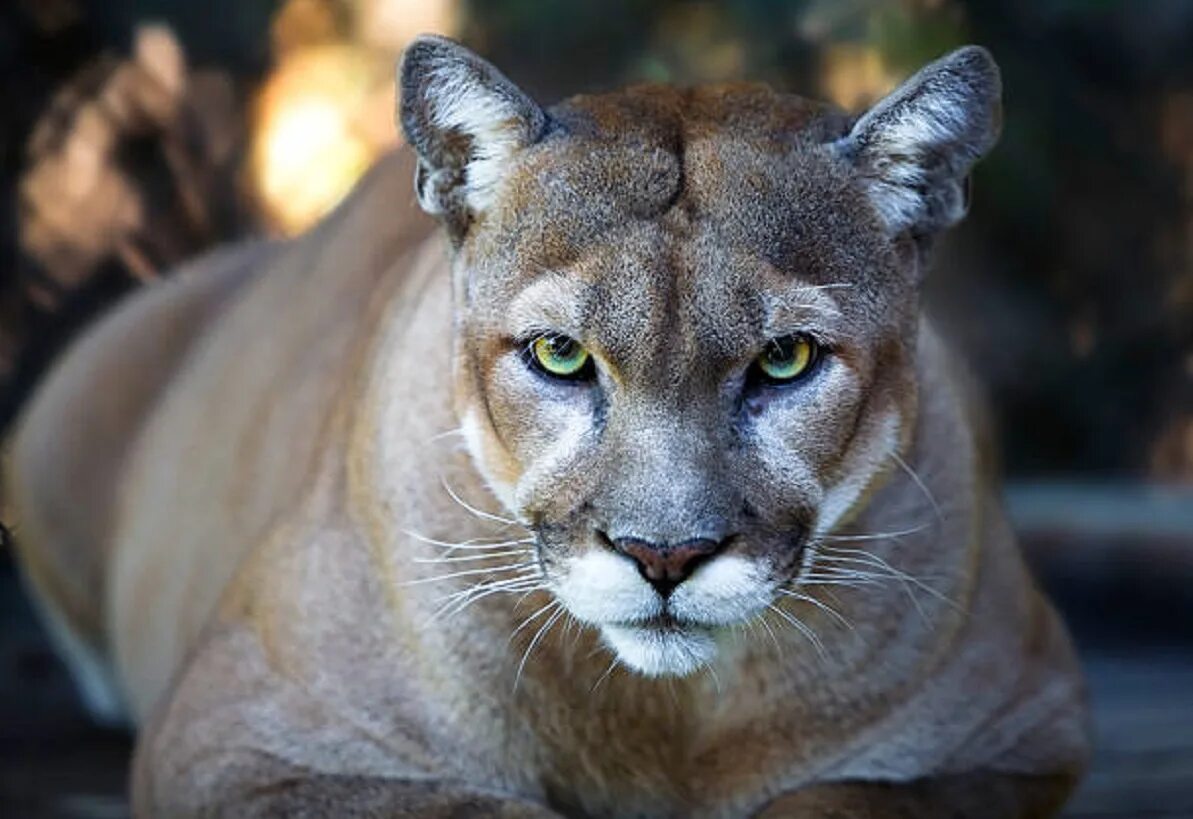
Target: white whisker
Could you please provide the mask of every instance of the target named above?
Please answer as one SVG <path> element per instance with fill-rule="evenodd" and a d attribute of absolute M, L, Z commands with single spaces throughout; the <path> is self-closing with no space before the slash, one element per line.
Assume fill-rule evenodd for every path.
<path fill-rule="evenodd" d="M 439 610 L 438 614 L 446 619 L 453 617 L 466 610 L 481 600 L 496 594 L 515 593 L 525 591 L 529 593 L 545 587 L 540 585 L 532 579 L 527 586 L 528 581 L 520 581 L 518 586 L 488 588 L 477 592 L 459 600 Z"/>
<path fill-rule="evenodd" d="M 815 606 L 831 616 L 849 630 L 854 630 L 853 625 L 842 615 L 834 609 L 821 601 L 811 596 L 794 591 L 785 589 L 778 589 L 780 593 L 786 596 L 809 603 Z"/>
<path fill-rule="evenodd" d="M 481 510 L 463 500 L 451 487 L 448 483 L 445 478 L 441 477 L 441 484 L 445 490 L 453 500 L 463 508 L 479 518 L 490 520 L 508 526 L 521 525 L 518 521 Z"/>
<path fill-rule="evenodd" d="M 703 666 L 704 669 L 709 675 L 713 681 L 718 697 L 720 697 L 723 693 L 721 682 L 712 664 L 709 663 Z"/>
<path fill-rule="evenodd" d="M 463 436 L 463 427 L 461 426 L 441 432 L 432 436 L 428 440 L 428 442 L 436 442 L 444 438 L 455 436 Z"/>
<path fill-rule="evenodd" d="M 762 625 L 773 643 L 780 661 L 783 661 L 783 650 L 781 645 L 774 630 L 766 617 L 766 612 L 763 612 L 757 619 Z"/>
<path fill-rule="evenodd" d="M 854 561 L 890 572 L 893 576 L 906 581 L 941 601 L 957 608 L 956 603 L 948 597 L 919 578 L 892 566 L 889 562 L 875 554 L 859 549 L 849 549 L 838 547 L 833 547 L 828 550 L 843 556 L 829 555 L 829 559 L 835 561 Z"/>
<path fill-rule="evenodd" d="M 858 564 L 874 569 L 879 569 L 880 573 L 871 571 L 855 570 L 834 566 L 824 567 L 839 573 L 849 573 L 842 576 L 863 577 L 870 579 L 889 579 L 898 581 L 902 587 L 906 595 L 921 618 L 926 623 L 930 621 L 912 587 L 918 583 L 915 578 L 890 566 L 890 564 L 879 560 L 867 560 L 860 557 L 843 556 L 824 554 L 824 559 L 836 563 L 844 563 Z M 868 553 L 862 553 L 867 557 L 875 558 Z"/>
<path fill-rule="evenodd" d="M 420 542 L 430 545 L 442 547 L 451 550 L 481 550 L 512 547 L 510 546 L 534 543 L 534 538 L 526 538 L 488 542 L 478 538 L 459 542 L 444 541 L 427 537 L 411 530 L 402 530 L 404 534 Z"/>
<path fill-rule="evenodd" d="M 529 644 L 518 667 L 513 688 L 516 691 L 526 664 L 536 645 L 566 611 L 561 607 L 555 611 L 539 629 Z"/>
<path fill-rule="evenodd" d="M 882 580 L 896 580 L 889 577 L 882 578 L 865 576 L 852 576 L 830 577 L 817 576 L 808 578 L 800 585 L 811 586 L 839 586 L 849 588 L 862 588 L 878 584 Z"/>
<path fill-rule="evenodd" d="M 590 691 L 590 695 L 595 693 L 599 686 L 607 679 L 608 679 L 617 666 L 619 661 L 616 657 L 614 657 L 604 672 L 600 676 L 591 688 Z"/>
<path fill-rule="evenodd" d="M 536 565 L 532 562 L 495 567 L 489 567 L 465 570 L 432 577 L 422 578 L 404 582 L 401 586 L 413 586 L 439 582 L 460 577 L 473 576 L 499 572 L 519 571 Z"/>
<path fill-rule="evenodd" d="M 528 579 L 539 580 L 539 574 L 536 567 L 532 569 L 527 569 L 522 573 L 512 577 L 498 578 L 490 580 L 483 580 L 473 584 L 464 589 L 455 590 L 438 599 L 443 600 L 453 599 L 467 594 L 474 590 L 509 584 Z"/>
<path fill-rule="evenodd" d="M 516 635 L 526 628 L 532 622 L 546 612 L 558 607 L 560 604 L 558 600 L 552 600 L 524 619 L 521 624 L 511 632 L 508 642 L 512 642 Z"/>
<path fill-rule="evenodd" d="M 918 526 L 906 529 L 883 532 L 854 535 L 823 535 L 818 538 L 819 541 L 838 542 L 851 542 L 870 541 L 902 538 L 920 532 L 930 527 L 933 523 L 926 523 Z"/>
<path fill-rule="evenodd" d="M 529 593 L 544 587 L 537 571 L 529 571 L 511 578 L 480 582 L 442 597 L 436 601 L 443 603 L 438 613 L 455 614 L 482 598 L 497 593 Z"/>
<path fill-rule="evenodd" d="M 925 483 L 910 465 L 896 452 L 892 452 L 891 457 L 910 477 L 927 499 L 939 521 L 943 522 L 944 518 L 941 508 L 934 496 Z"/>
<path fill-rule="evenodd" d="M 835 282 L 818 285 L 803 285 L 797 288 L 797 291 L 814 291 L 834 289 L 846 289 L 854 287 L 854 283 L 842 282 Z"/>
<path fill-rule="evenodd" d="M 487 554 L 429 558 L 413 558 L 413 562 L 423 564 L 438 564 L 489 560 L 503 557 L 519 555 L 533 554 L 533 550 L 525 549 L 500 551 Z"/>
<path fill-rule="evenodd" d="M 774 612 L 804 635 L 814 647 L 823 660 L 827 658 L 823 644 L 812 630 L 798 619 L 774 604 L 767 604 L 768 608 Z"/>

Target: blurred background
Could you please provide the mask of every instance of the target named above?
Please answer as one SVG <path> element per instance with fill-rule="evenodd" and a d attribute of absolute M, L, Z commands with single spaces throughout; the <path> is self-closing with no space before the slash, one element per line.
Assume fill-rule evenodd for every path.
<path fill-rule="evenodd" d="M 0 9 L 0 435 L 12 421 L 40 375 L 77 330 L 125 293 L 168 274 L 174 264 L 217 244 L 253 235 L 300 233 L 332 208 L 373 160 L 396 145 L 392 70 L 404 44 L 423 30 L 450 34 L 485 55 L 542 102 L 637 81 L 693 82 L 749 78 L 860 110 L 924 62 L 968 41 L 988 46 L 1004 70 L 1006 117 L 1002 143 L 976 171 L 971 216 L 940 245 L 926 295 L 934 314 L 966 356 L 991 401 L 1012 513 L 1032 559 L 1069 618 L 1087 660 L 1100 737 L 1093 773 L 1068 816 L 1193 816 L 1193 14 L 1188 0 L 570 0 L 6 0 Z M 88 727 L 28 608 L 9 558 L 0 547 L 0 814 L 16 816 L 122 817 L 127 736 Z"/>

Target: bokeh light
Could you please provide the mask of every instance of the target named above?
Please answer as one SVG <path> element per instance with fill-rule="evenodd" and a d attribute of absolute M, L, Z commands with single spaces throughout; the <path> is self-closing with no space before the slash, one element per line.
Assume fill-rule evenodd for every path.
<path fill-rule="evenodd" d="M 303 231 L 334 207 L 380 154 L 398 143 L 394 121 L 394 67 L 403 47 L 424 30 L 451 34 L 456 24 L 455 0 L 361 0 L 334 4 L 324 0 L 290 0 L 276 18 L 272 34 L 278 63 L 257 96 L 254 108 L 250 169 L 252 187 L 274 228 L 288 236 Z"/>

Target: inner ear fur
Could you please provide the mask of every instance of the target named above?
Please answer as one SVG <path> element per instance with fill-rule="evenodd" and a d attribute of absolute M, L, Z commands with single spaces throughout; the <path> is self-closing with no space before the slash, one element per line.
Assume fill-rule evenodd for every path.
<path fill-rule="evenodd" d="M 520 149 L 537 141 L 546 128 L 546 114 L 533 100 L 488 62 L 449 38 L 423 34 L 406 49 L 398 70 L 399 120 L 406 137 L 419 156 L 414 186 L 422 209 L 443 219 L 454 233 L 462 232 L 476 215 L 488 208 L 495 198 L 508 160 Z"/>
<path fill-rule="evenodd" d="M 907 233 L 923 240 L 959 222 L 968 208 L 968 176 L 974 163 L 996 143 L 1001 125 L 1001 83 L 998 68 L 989 52 L 978 46 L 965 46 L 923 68 L 859 118 L 849 133 L 831 146 L 836 155 L 853 167 L 878 215 L 892 236 Z"/>

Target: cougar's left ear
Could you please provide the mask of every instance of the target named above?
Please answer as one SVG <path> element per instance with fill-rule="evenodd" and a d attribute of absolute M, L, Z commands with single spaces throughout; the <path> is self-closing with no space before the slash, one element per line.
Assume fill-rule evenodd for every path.
<path fill-rule="evenodd" d="M 964 216 L 968 206 L 967 178 L 973 164 L 996 143 L 1001 123 L 1001 86 L 998 68 L 989 52 L 979 46 L 962 47 L 925 67 L 858 119 L 849 134 L 831 146 L 839 157 L 852 164 L 889 233 L 893 236 L 906 232 L 918 237 L 928 236 L 953 225 Z"/>
<path fill-rule="evenodd" d="M 537 141 L 546 126 L 546 117 L 542 109 L 492 65 L 458 43 L 439 36 L 421 35 L 406 49 L 398 71 L 400 124 L 419 157 L 416 179 L 417 198 L 424 210 L 445 220 L 450 228 L 463 230 L 475 215 L 485 210 L 493 201 L 508 159 L 521 148 Z"/>

